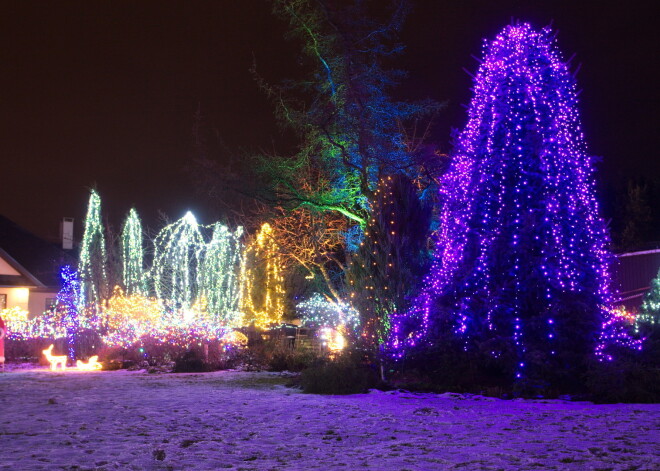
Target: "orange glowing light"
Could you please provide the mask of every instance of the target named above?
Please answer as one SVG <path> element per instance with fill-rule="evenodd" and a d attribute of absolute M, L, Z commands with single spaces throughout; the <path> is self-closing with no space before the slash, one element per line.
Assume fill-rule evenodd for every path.
<path fill-rule="evenodd" d="M 102 369 L 102 364 L 96 360 L 98 360 L 98 356 L 96 355 L 90 357 L 87 363 L 77 359 L 76 363 L 77 369 L 83 371 L 93 371 Z"/>

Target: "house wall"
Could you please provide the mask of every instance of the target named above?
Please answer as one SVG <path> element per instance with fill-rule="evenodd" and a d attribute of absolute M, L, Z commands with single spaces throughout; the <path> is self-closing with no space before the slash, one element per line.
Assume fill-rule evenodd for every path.
<path fill-rule="evenodd" d="M 46 302 L 48 298 L 56 298 L 58 292 L 37 292 L 31 291 L 29 298 L 29 317 L 33 318 L 40 315 L 49 307 Z"/>
<path fill-rule="evenodd" d="M 48 298 L 56 298 L 58 292 L 37 292 L 31 291 L 27 288 L 14 288 L 0 287 L 0 294 L 7 294 L 7 308 L 18 307 L 29 312 L 29 318 L 33 318 L 42 314 L 46 309 L 48 307 L 46 302 Z"/>
<path fill-rule="evenodd" d="M 0 258 L 0 275 L 9 275 L 20 276 L 20 273 L 11 266 L 1 257 Z"/>
<path fill-rule="evenodd" d="M 29 303 L 30 293 L 28 288 L 24 288 L 20 287 L 16 288 L 0 287 L 0 294 L 7 294 L 7 308 L 18 307 L 24 310 L 29 310 Z"/>

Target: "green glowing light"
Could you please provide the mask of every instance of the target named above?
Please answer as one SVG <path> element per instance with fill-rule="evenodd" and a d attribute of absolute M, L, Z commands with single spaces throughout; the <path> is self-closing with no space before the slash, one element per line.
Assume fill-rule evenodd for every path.
<path fill-rule="evenodd" d="M 121 240 L 122 276 L 125 291 L 127 295 L 137 294 L 146 295 L 146 286 L 144 274 L 144 259 L 142 235 L 142 225 L 135 209 L 131 209 L 122 229 Z"/>
<path fill-rule="evenodd" d="M 92 190 L 90 196 L 85 222 L 83 238 L 80 249 L 78 268 L 80 283 L 80 295 L 78 301 L 78 309 L 81 310 L 86 307 L 98 306 L 107 291 L 107 257 L 103 227 L 101 220 L 101 200 L 96 191 Z"/>
<path fill-rule="evenodd" d="M 213 232 L 211 240 L 206 244 L 199 272 L 200 295 L 205 298 L 211 318 L 217 322 L 237 328 L 241 318 L 240 309 L 241 290 L 240 275 L 240 268 L 242 261 L 242 244 L 240 240 L 243 233 L 243 228 L 239 227 L 233 232 L 220 223 L 213 224 Z"/>

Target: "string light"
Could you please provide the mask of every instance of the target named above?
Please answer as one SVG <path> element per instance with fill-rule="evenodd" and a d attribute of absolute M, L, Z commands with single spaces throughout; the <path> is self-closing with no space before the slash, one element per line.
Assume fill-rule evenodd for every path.
<path fill-rule="evenodd" d="M 200 264 L 200 250 L 205 244 L 195 217 L 191 212 L 187 212 L 181 219 L 163 228 L 158 234 L 154 241 L 154 258 L 151 272 L 153 280 L 156 296 L 168 309 L 175 310 L 179 309 L 186 310 L 193 304 L 198 294 L 198 280 L 197 271 Z"/>
<path fill-rule="evenodd" d="M 76 360 L 76 366 L 78 370 L 83 371 L 94 371 L 101 370 L 103 365 L 97 361 L 99 356 L 95 355 L 90 357 L 86 364 L 83 360 Z"/>
<path fill-rule="evenodd" d="M 650 289 L 646 294 L 642 303 L 639 315 L 636 320 L 635 326 L 635 330 L 638 334 L 640 330 L 640 326 L 645 325 L 655 326 L 660 322 L 660 271 L 659 269 L 657 276 L 652 280 Z"/>
<path fill-rule="evenodd" d="M 284 290 L 282 272 L 282 263 L 278 251 L 278 246 L 273 236 L 273 230 L 269 223 L 264 223 L 251 242 L 246 248 L 241 271 L 242 297 L 241 303 L 243 315 L 242 324 L 247 325 L 253 324 L 259 328 L 265 328 L 280 323 L 284 309 Z"/>
<path fill-rule="evenodd" d="M 243 228 L 239 227 L 232 233 L 227 226 L 217 223 L 213 227 L 212 238 L 205 248 L 199 275 L 200 285 L 200 295 L 205 298 L 210 312 L 215 321 L 233 327 L 239 327 L 241 320 L 240 304 L 242 292 L 242 286 L 240 278 L 240 268 L 242 264 L 242 254 L 243 246 L 240 239 L 243 233 Z"/>
<path fill-rule="evenodd" d="M 453 317 L 456 333 L 465 339 L 466 349 L 473 336 L 511 336 L 522 360 L 526 357 L 528 321 L 532 316 L 544 316 L 547 329 L 545 351 L 549 356 L 555 354 L 559 320 L 554 313 L 570 311 L 575 299 L 591 303 L 591 315 L 602 321 L 600 340 L 595 349 L 600 358 L 612 358 L 604 351 L 611 342 L 638 347 L 608 308 L 612 299 L 608 266 L 608 239 L 595 197 L 592 163 L 587 153 L 578 115 L 575 82 L 558 53 L 550 29 L 536 31 L 524 23 L 506 27 L 493 41 L 485 43 L 483 60 L 475 78 L 474 95 L 468 110 L 468 123 L 458 137 L 450 170 L 442 182 L 441 194 L 444 204 L 432 267 L 424 282 L 424 288 L 412 310 L 398 316 L 393 327 L 392 346 L 397 357 L 406 349 L 426 340 L 439 305 Z M 516 377 L 522 377 L 525 365 L 524 359 L 518 363 Z"/>
<path fill-rule="evenodd" d="M 98 305 L 105 294 L 107 286 L 107 258 L 104 233 L 101 218 L 101 200 L 97 192 L 92 190 L 90 194 L 87 213 L 85 220 L 83 237 L 80 248 L 78 271 L 80 282 L 80 294 L 78 300 L 78 307 L 81 311 L 86 307 Z"/>
<path fill-rule="evenodd" d="M 82 284 L 79 280 L 77 271 L 72 270 L 70 266 L 63 266 L 60 272 L 60 276 L 62 281 L 62 287 L 57 295 L 57 321 L 55 329 L 62 328 L 66 333 L 69 357 L 73 360 L 76 355 L 75 346 L 77 334 L 80 328 L 81 318 L 80 313 L 85 311 L 87 307 L 81 300 L 83 296 L 82 291 Z M 92 309 L 96 312 L 96 300 Z M 90 287 L 90 292 L 97 292 L 95 289 Z M 88 285 L 93 285 L 89 280 Z"/>
<path fill-rule="evenodd" d="M 47 360 L 50 364 L 51 371 L 56 371 L 58 366 L 60 366 L 62 371 L 66 370 L 67 356 L 65 355 L 52 355 L 52 351 L 55 345 L 51 344 L 48 348 L 42 351 Z"/>
<path fill-rule="evenodd" d="M 127 294 L 147 294 L 144 271 L 143 234 L 141 222 L 135 209 L 131 208 L 123 227 L 121 237 L 122 277 L 124 287 Z"/>
<path fill-rule="evenodd" d="M 138 344 L 147 337 L 160 341 L 183 346 L 208 340 L 224 339 L 224 344 L 230 344 L 232 339 L 226 336 L 233 328 L 240 327 L 243 316 L 240 310 L 242 281 L 240 277 L 243 246 L 240 240 L 243 232 L 240 227 L 233 232 L 219 223 L 209 227 L 199 226 L 192 212 L 161 230 L 154 241 L 154 260 L 150 271 L 143 271 L 142 227 L 136 212 L 131 210 L 123 227 L 121 241 L 122 279 L 125 289 L 116 286 L 107 300 L 94 297 L 103 290 L 95 283 L 104 282 L 102 277 L 89 276 L 84 284 L 79 281 L 77 272 L 66 266 L 61 270 L 62 288 L 58 294 L 57 309 L 31 320 L 27 319 L 27 313 L 18 313 L 10 318 L 13 338 L 46 338 L 67 337 L 71 360 L 75 359 L 76 334 L 83 328 L 97 331 L 106 345 L 127 347 Z M 101 202 L 96 193 L 92 192 L 88 214 L 84 260 L 91 260 L 103 233 L 98 226 Z M 275 299 L 281 316 L 283 288 L 272 285 L 268 299 Z M 271 260 L 267 272 L 281 282 L 278 265 Z M 155 297 L 147 296 L 147 280 L 152 280 Z M 94 264 L 83 262 L 88 274 L 94 272 Z M 202 234 L 210 230 L 212 234 L 207 244 Z M 265 248 L 267 244 L 263 235 L 259 241 Z M 83 299 L 83 286 L 88 294 L 87 301 Z"/>
<path fill-rule="evenodd" d="M 310 327 L 328 328 L 356 333 L 360 324 L 360 316 L 357 310 L 353 308 L 350 304 L 343 302 L 336 302 L 318 293 L 314 293 L 310 298 L 297 304 L 296 309 L 298 315 L 303 325 Z"/>

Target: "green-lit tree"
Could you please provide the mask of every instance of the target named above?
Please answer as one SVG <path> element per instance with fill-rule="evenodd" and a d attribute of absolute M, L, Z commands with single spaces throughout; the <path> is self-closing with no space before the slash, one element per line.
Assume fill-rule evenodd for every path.
<path fill-rule="evenodd" d="M 122 279 L 125 291 L 127 295 L 138 294 L 144 295 L 147 291 L 146 281 L 144 270 L 143 234 L 141 222 L 135 209 L 131 208 L 123 226 L 120 240 L 122 269 Z"/>
<path fill-rule="evenodd" d="M 421 161 L 411 151 L 403 124 L 436 109 L 435 105 L 428 102 L 415 104 L 395 101 L 390 94 L 402 76 L 400 71 L 390 70 L 383 64 L 402 50 L 395 37 L 406 16 L 406 2 L 379 2 L 379 11 L 388 11 L 383 17 L 374 17 L 371 2 L 357 1 L 339 3 L 320 0 L 276 0 L 274 4 L 274 13 L 289 22 L 291 35 L 302 42 L 304 55 L 310 72 L 308 77 L 275 86 L 267 83 L 254 72 L 259 85 L 274 103 L 279 122 L 299 136 L 298 151 L 289 157 L 266 156 L 260 160 L 260 168 L 270 181 L 274 197 L 282 208 L 311 207 L 318 210 L 338 212 L 365 228 L 378 182 L 383 175 L 416 174 Z M 301 172 L 322 172 L 321 184 L 312 187 L 301 184 Z"/>
<path fill-rule="evenodd" d="M 198 272 L 200 264 L 200 248 L 204 246 L 204 241 L 195 217 L 191 212 L 187 212 L 182 218 L 163 228 L 154 240 L 154 257 L 151 272 L 155 293 L 157 297 L 164 305 L 173 310 L 181 309 L 186 310 L 191 308 L 197 299 L 198 293 Z"/>
<path fill-rule="evenodd" d="M 239 227 L 233 232 L 225 225 L 216 222 L 213 227 L 211 240 L 205 245 L 198 277 L 200 288 L 200 293 L 205 299 L 208 304 L 208 311 L 215 322 L 222 325 L 235 325 L 241 317 L 239 312 L 241 296 L 240 273 L 243 245 L 240 240 L 243 233 L 243 228 Z"/>
<path fill-rule="evenodd" d="M 653 328 L 659 324 L 660 324 L 660 271 L 659 269 L 657 276 L 652 280 L 650 289 L 645 296 L 637 319 L 636 328 L 639 332 L 640 327 L 645 328 L 649 327 Z"/>
<path fill-rule="evenodd" d="M 101 300 L 108 297 L 109 291 L 107 269 L 107 256 L 104 229 L 101 219 L 101 200 L 97 192 L 92 190 L 90 196 L 87 213 L 85 220 L 83 238 L 80 249 L 78 268 L 80 283 L 80 293 L 78 297 L 78 309 L 97 307 Z"/>
<path fill-rule="evenodd" d="M 305 243 L 313 239 L 298 237 L 301 247 L 295 247 L 296 235 L 280 246 L 286 259 L 298 261 L 311 276 L 310 284 L 325 285 L 322 289 L 338 302 L 348 300 L 344 282 L 345 270 L 371 218 L 377 199 L 378 182 L 383 178 L 400 175 L 416 181 L 415 190 L 429 184 L 428 172 L 437 170 L 438 157 L 420 142 L 427 132 L 415 133 L 407 129 L 429 129 L 422 125 L 439 107 L 433 102 L 410 103 L 395 100 L 392 94 L 404 75 L 389 67 L 403 48 L 396 38 L 406 16 L 408 3 L 404 0 L 370 1 L 350 0 L 339 2 L 324 0 L 274 0 L 274 13 L 288 23 L 290 36 L 302 45 L 300 62 L 303 75 L 277 84 L 270 83 L 253 68 L 253 73 L 258 85 L 272 102 L 279 123 L 296 137 L 295 149 L 288 154 L 260 153 L 254 160 L 259 177 L 251 185 L 235 177 L 237 167 L 222 168 L 206 159 L 200 159 L 205 175 L 214 174 L 217 178 L 214 184 L 203 186 L 210 193 L 231 189 L 273 208 L 272 214 L 259 220 L 271 220 L 276 232 L 286 232 L 299 221 L 318 221 L 317 229 L 330 239 L 327 243 Z M 333 240 L 338 226 L 345 226 L 338 244 Z M 385 272 L 385 267 L 369 265 L 375 270 Z M 257 228 L 258 224 L 243 222 L 248 227 Z M 288 219 L 281 224 L 274 220 L 280 217 Z M 380 308 L 370 307 L 371 312 L 379 312 Z"/>

